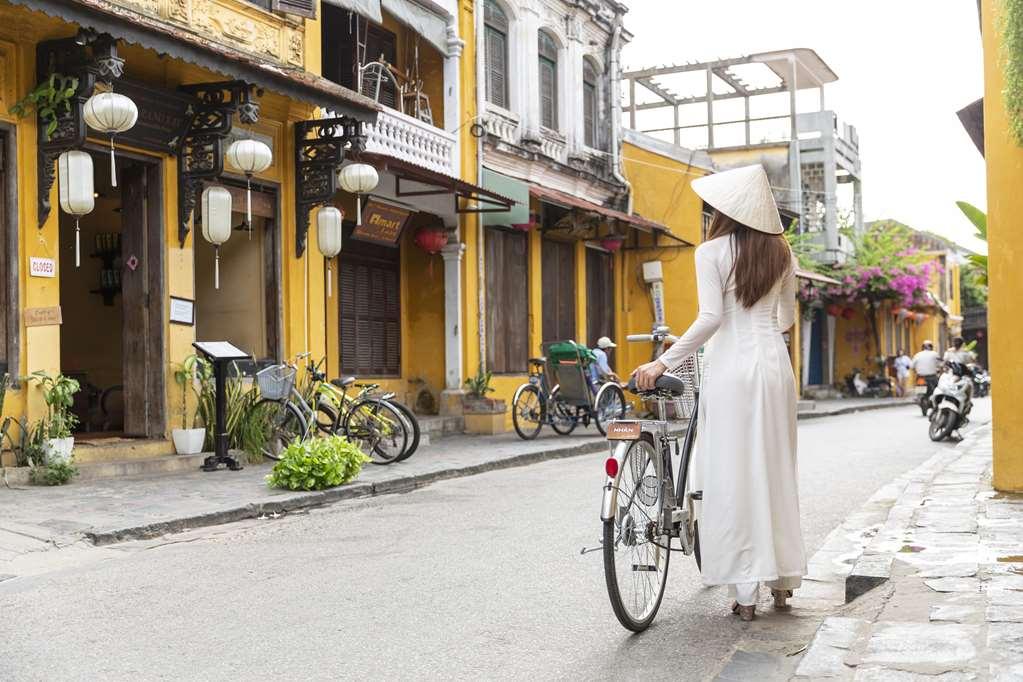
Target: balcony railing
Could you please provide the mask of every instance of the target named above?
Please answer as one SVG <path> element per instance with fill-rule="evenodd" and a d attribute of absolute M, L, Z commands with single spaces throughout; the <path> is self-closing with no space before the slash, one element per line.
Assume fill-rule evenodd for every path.
<path fill-rule="evenodd" d="M 431 170 L 454 177 L 458 176 L 458 162 L 454 157 L 457 137 L 452 134 L 394 110 L 385 109 L 378 114 L 376 123 L 366 126 L 367 140 L 367 151 L 383 154 L 419 165 Z"/>

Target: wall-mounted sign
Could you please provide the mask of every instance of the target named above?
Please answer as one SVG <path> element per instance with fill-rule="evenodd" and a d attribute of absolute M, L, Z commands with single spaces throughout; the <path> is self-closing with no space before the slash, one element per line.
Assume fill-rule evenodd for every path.
<path fill-rule="evenodd" d="M 52 326 L 62 324 L 61 306 L 52 306 L 50 307 L 26 308 L 24 311 L 25 327 Z"/>
<path fill-rule="evenodd" d="M 372 199 L 366 202 L 362 212 L 362 225 L 356 226 L 352 234 L 353 238 L 364 241 L 390 246 L 394 246 L 397 242 L 406 223 L 412 214 L 412 210 L 385 203 L 377 200 Z"/>
<path fill-rule="evenodd" d="M 56 269 L 55 260 L 51 258 L 30 257 L 30 276 L 39 277 L 54 278 L 56 274 Z"/>
<path fill-rule="evenodd" d="M 135 81 L 122 78 L 117 81 L 116 91 L 131 98 L 138 107 L 138 118 L 136 124 L 128 130 L 118 134 L 118 139 L 127 144 L 154 151 L 169 153 L 177 144 L 189 122 L 186 113 L 189 105 L 194 102 L 194 98 L 179 92 L 163 88 L 157 88 Z"/>
<path fill-rule="evenodd" d="M 191 326 L 194 325 L 194 301 L 187 299 L 171 296 L 170 298 L 169 321 L 172 323 Z"/>

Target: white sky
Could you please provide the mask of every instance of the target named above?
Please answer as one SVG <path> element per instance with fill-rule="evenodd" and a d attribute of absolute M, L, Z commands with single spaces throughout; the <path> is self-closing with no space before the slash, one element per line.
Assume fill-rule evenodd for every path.
<path fill-rule="evenodd" d="M 983 94 L 982 52 L 975 0 L 775 0 L 626 0 L 630 10 L 624 19 L 634 38 L 624 49 L 623 64 L 626 69 L 740 56 L 757 52 L 802 47 L 813 48 L 840 78 L 825 88 L 826 107 L 858 130 L 862 170 L 865 220 L 890 218 L 949 237 L 969 248 L 985 250 L 983 243 L 972 239 L 973 228 L 953 203 L 960 199 L 986 208 L 984 162 L 954 113 Z"/>

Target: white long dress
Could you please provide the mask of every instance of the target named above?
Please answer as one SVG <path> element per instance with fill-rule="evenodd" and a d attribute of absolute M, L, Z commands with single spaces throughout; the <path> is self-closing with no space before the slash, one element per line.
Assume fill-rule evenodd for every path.
<path fill-rule="evenodd" d="M 750 309 L 736 301 L 734 282 L 730 275 L 734 258 L 730 236 L 707 241 L 696 249 L 699 315 L 679 341 L 659 358 L 670 369 L 705 344 L 703 378 L 693 464 L 694 488 L 704 491 L 699 520 L 703 582 L 708 585 L 766 583 L 775 589 L 795 589 L 807 570 L 800 526 L 797 478 L 796 395 L 794 377 L 782 332 L 793 324 L 795 312 L 795 265 Z"/>

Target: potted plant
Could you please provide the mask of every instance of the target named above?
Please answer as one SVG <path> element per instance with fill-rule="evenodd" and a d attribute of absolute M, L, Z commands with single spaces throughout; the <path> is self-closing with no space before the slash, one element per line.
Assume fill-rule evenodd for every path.
<path fill-rule="evenodd" d="M 47 417 L 41 422 L 44 436 L 43 449 L 47 464 L 70 464 L 74 442 L 72 431 L 79 419 L 71 412 L 74 394 L 80 389 L 78 381 L 60 374 L 53 376 L 41 370 L 31 374 L 28 380 L 38 382 L 43 391 L 47 409 Z"/>
<path fill-rule="evenodd" d="M 505 420 L 506 406 L 505 401 L 487 397 L 487 393 L 495 391 L 490 385 L 492 378 L 492 373 L 484 370 L 481 363 L 476 375 L 466 380 L 465 384 L 468 390 L 464 400 L 463 413 L 466 433 L 492 435 L 505 432 Z"/>
<path fill-rule="evenodd" d="M 196 454 L 202 452 L 206 434 L 206 427 L 195 427 L 198 420 L 198 411 L 193 417 L 189 429 L 187 401 L 188 388 L 193 385 L 199 360 L 196 354 L 191 354 L 174 367 L 174 378 L 181 390 L 180 414 L 181 420 L 181 427 L 172 429 L 172 438 L 176 452 L 180 455 Z"/>

